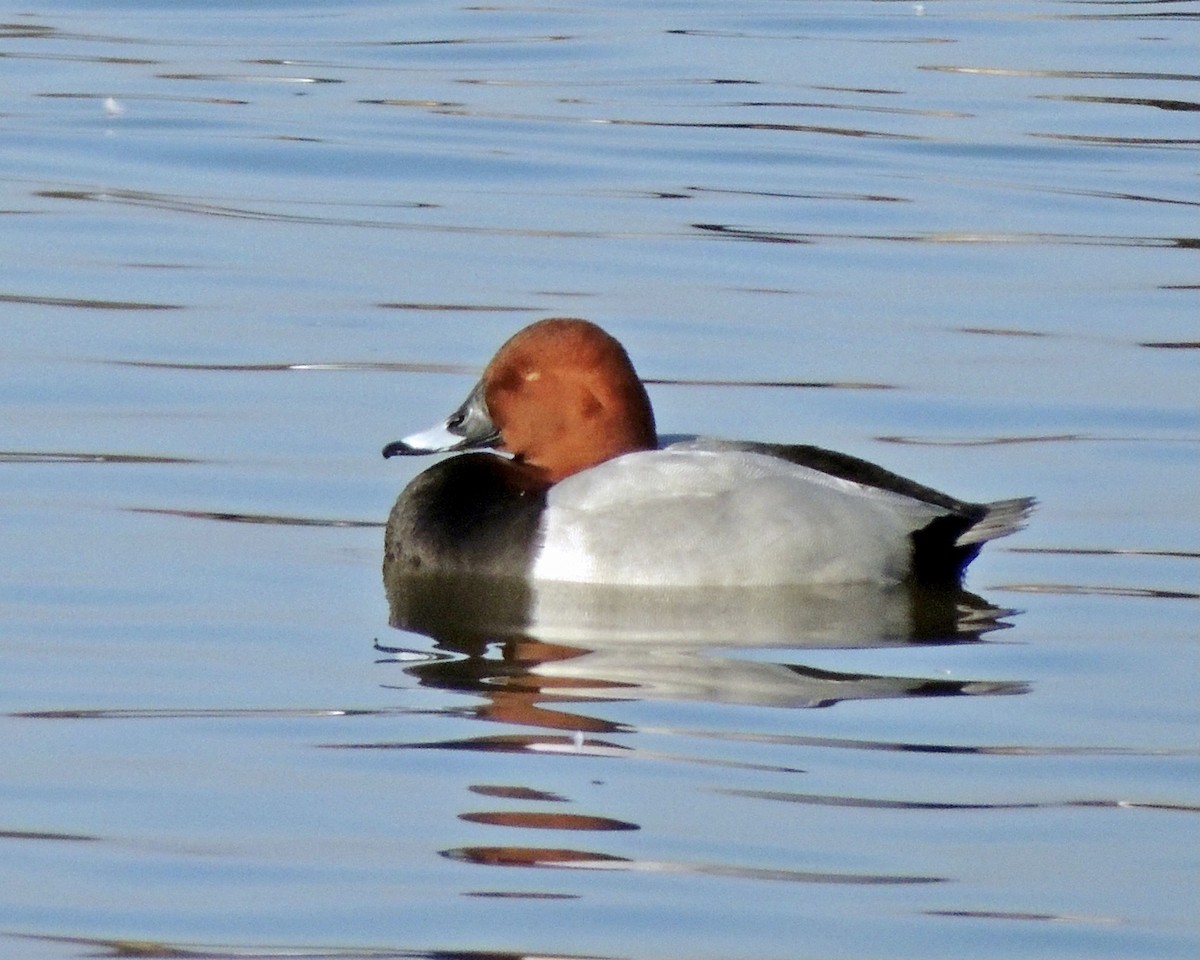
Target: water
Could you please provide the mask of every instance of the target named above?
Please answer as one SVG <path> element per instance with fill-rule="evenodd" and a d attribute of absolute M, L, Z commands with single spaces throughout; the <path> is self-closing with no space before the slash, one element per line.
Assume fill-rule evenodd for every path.
<path fill-rule="evenodd" d="M 274 2 L 252 4 L 96 3 L 29 4 L 0 18 L 0 311 L 0 510 L 4 533 L 0 585 L 0 956 L 195 956 L 1012 957 L 1193 957 L 1197 948 L 1197 602 L 1200 598 L 1197 154 L 1196 4 L 748 2 L 456 6 Z M 972 500 L 1035 494 L 1043 503 L 1027 533 L 988 547 L 967 583 L 991 615 L 965 635 L 894 598 L 742 607 L 726 622 L 686 603 L 656 619 L 656 639 L 634 638 L 646 611 L 580 634 L 568 599 L 531 636 L 481 639 L 467 620 L 430 636 L 394 626 L 379 572 L 383 518 L 419 463 L 381 460 L 381 445 L 452 410 L 497 345 L 524 322 L 556 314 L 587 315 L 621 337 L 647 380 L 663 430 L 814 443 L 856 453 Z"/>

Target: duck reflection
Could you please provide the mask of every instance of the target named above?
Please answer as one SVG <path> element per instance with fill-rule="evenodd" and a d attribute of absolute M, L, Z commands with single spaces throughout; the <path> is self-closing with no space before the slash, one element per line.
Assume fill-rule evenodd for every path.
<path fill-rule="evenodd" d="M 1008 626 L 1001 619 L 1010 613 L 966 591 L 906 585 L 890 588 L 867 586 L 740 588 L 634 588 L 414 573 L 385 564 L 384 577 L 392 626 L 432 637 L 445 657 L 413 663 L 405 668 L 423 684 L 485 695 L 483 712 L 489 719 L 576 732 L 606 732 L 615 728 L 605 721 L 555 708 L 570 701 L 654 698 L 794 708 L 828 706 L 845 700 L 1020 693 L 1023 683 L 897 677 L 830 671 L 795 662 L 729 655 L 735 650 L 863 648 L 979 642 L 986 633 Z"/>

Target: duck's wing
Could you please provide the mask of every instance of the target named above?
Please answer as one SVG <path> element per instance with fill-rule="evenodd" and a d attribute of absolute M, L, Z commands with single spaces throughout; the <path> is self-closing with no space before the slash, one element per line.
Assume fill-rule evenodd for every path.
<path fill-rule="evenodd" d="M 987 541 L 1015 533 L 1024 527 L 1036 506 L 1036 498 L 1028 497 L 981 503 L 961 500 L 861 458 L 815 446 L 699 438 L 675 444 L 675 448 L 738 451 L 758 453 L 811 469 L 820 473 L 869 488 L 884 491 L 937 508 L 941 513 L 925 526 L 911 534 L 913 545 L 913 575 L 921 581 L 945 581 L 957 579 Z"/>
<path fill-rule="evenodd" d="M 865 486 L 894 493 L 938 507 L 946 511 L 966 516 L 974 514 L 981 518 L 986 510 L 986 505 L 963 501 L 886 469 L 865 459 L 811 445 L 785 444 L 705 438 L 696 438 L 673 445 L 678 449 L 697 449 L 717 451 L 742 451 L 762 454 L 812 469 L 825 474 Z"/>

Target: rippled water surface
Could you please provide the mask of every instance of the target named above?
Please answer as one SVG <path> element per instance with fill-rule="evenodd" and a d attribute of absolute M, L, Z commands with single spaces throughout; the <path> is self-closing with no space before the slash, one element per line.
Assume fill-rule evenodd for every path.
<path fill-rule="evenodd" d="M 1200 948 L 1200 710 L 1200 70 L 1197 2 L 678 2 L 490 4 L 63 2 L 10 9 L 0 30 L 0 957 L 1192 957 Z M 381 460 L 381 445 L 452 410 L 500 341 L 532 319 L 566 313 L 599 321 L 623 340 L 648 383 L 662 430 L 821 444 L 869 458 L 970 500 L 1035 494 L 1042 503 L 1028 531 L 987 547 L 959 597 L 712 595 L 655 600 L 547 594 L 532 626 L 383 588 L 381 527 L 395 495 L 422 464 Z"/>

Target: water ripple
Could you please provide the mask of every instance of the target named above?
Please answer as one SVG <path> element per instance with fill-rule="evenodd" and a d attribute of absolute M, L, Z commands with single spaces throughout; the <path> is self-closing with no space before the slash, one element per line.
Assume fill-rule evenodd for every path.
<path fill-rule="evenodd" d="M 736 770 L 797 774 L 806 772 L 796 767 L 675 754 L 644 750 L 607 741 L 584 737 L 578 734 L 569 737 L 540 734 L 513 734 L 418 742 L 397 741 L 319 744 L 322 748 L 341 750 L 461 750 L 491 753 L 526 753 L 581 757 L 666 761 Z"/>
<path fill-rule="evenodd" d="M 903 445 L 940 447 L 963 447 L 1044 443 L 1074 443 L 1078 442 L 1099 443 L 1196 443 L 1200 438 L 1186 436 L 1149 438 L 1144 436 L 1122 435 L 1107 436 L 1079 433 L 1066 434 L 1020 435 L 974 438 L 923 437 L 896 435 L 882 435 L 874 438 L 881 442 Z"/>
<path fill-rule="evenodd" d="M 928 916 L 974 919 L 1020 921 L 1110 925 L 1122 922 L 1116 917 L 1074 915 L 1070 914 L 960 909 L 962 910 L 935 910 L 923 911 Z"/>
<path fill-rule="evenodd" d="M 334 518 L 318 518 L 278 515 L 241 513 L 236 512 L 140 507 L 127 508 L 127 512 L 237 523 L 309 527 L 361 528 L 384 527 L 383 522 Z"/>
<path fill-rule="evenodd" d="M 0 451 L 0 463 L 36 463 L 40 464 L 61 463 L 78 464 L 82 463 L 121 464 L 194 464 L 207 462 L 202 460 L 184 457 L 106 453 L 23 451 Z"/>
<path fill-rule="evenodd" d="M 534 955 L 527 951 L 513 952 L 494 949 L 478 950 L 460 949 L 448 950 L 350 946 L 311 946 L 259 944 L 239 945 L 150 940 L 137 938 L 107 938 L 64 936 L 10 932 L 0 932 L 0 937 L 46 944 L 60 944 L 80 947 L 89 951 L 79 956 L 110 958 L 116 960 L 135 958 L 142 960 L 271 960 L 529 960 Z M 560 960 L 614 960 L 604 956 L 557 952 L 553 955 Z"/>
<path fill-rule="evenodd" d="M 1074 103 L 1092 103 L 1145 106 L 1167 111 L 1200 111 L 1200 102 L 1168 99 L 1107 96 L 1042 94 L 1033 96 L 1037 99 Z"/>
<path fill-rule="evenodd" d="M 763 790 L 728 788 L 715 791 L 724 795 L 818 806 L 890 810 L 935 811 L 992 811 L 1039 810 L 1076 808 L 1093 809 L 1138 809 L 1174 812 L 1200 813 L 1200 806 L 1162 801 L 1087 799 L 1056 801 L 996 802 L 979 802 L 913 801 L 812 794 Z"/>
<path fill-rule="evenodd" d="M 979 756 L 1092 758 L 1097 757 L 1200 757 L 1200 748 L 1185 750 L 1158 748 L 1056 744 L 961 744 L 925 743 L 784 734 L 771 734 L 690 729 L 676 729 L 669 732 L 682 736 L 725 741 L 792 746 L 909 753 Z"/>
<path fill-rule="evenodd" d="M 975 114 L 962 111 L 912 108 L 859 104 L 849 104 L 814 101 L 799 101 L 781 100 L 777 101 L 757 100 L 731 101 L 717 106 L 736 108 L 773 108 L 830 110 L 873 113 L 892 115 L 922 117 L 940 119 L 971 119 Z"/>
<path fill-rule="evenodd" d="M 447 858 L 479 865 L 513 867 L 561 868 L 662 873 L 679 873 L 758 880 L 827 884 L 873 885 L 926 884 L 946 882 L 945 877 L 896 874 L 860 874 L 760 868 L 726 864 L 634 859 L 615 855 L 570 849 L 509 846 L 480 846 L 448 849 L 440 852 Z"/>
<path fill-rule="evenodd" d="M 1029 137 L 1069 142 L 1111 146 L 1193 146 L 1200 145 L 1200 138 L 1176 138 L 1070 134 L 1047 132 L 1029 132 Z"/>
<path fill-rule="evenodd" d="M 17 712 L 6 715 L 14 718 L 46 720 L 165 720 L 288 718 L 329 718 L 375 716 L 399 716 L 413 714 L 412 710 L 405 708 L 338 708 L 322 707 L 264 708 L 111 708 L 89 709 L 55 709 Z"/>
<path fill-rule="evenodd" d="M 934 137 L 924 135 L 899 133 L 858 128 L 793 123 L 750 121 L 676 121 L 610 118 L 596 118 L 589 122 L 615 126 L 740 131 L 760 131 L 794 133 L 808 133 L 857 138 L 914 142 L 933 141 Z"/>
<path fill-rule="evenodd" d="M 895 390 L 901 388 L 894 384 L 866 381 L 834 381 L 722 379 L 674 378 L 658 378 L 646 377 L 641 380 L 649 385 L 728 388 L 732 387 L 802 389 L 888 390 Z"/>
<path fill-rule="evenodd" d="M 102 202 L 220 218 L 293 224 L 419 231 L 437 233 L 504 237 L 516 236 L 567 239 L 596 239 L 617 236 L 607 232 L 588 229 L 568 229 L 477 226 L 466 224 L 447 224 L 287 213 L 226 204 L 208 200 L 137 190 L 115 190 L 52 189 L 36 191 L 34 195 L 49 199 L 83 202 Z M 386 204 L 371 205 L 391 209 L 429 210 L 438 208 L 438 204 L 416 201 L 397 201 Z M 336 206 L 316 201 L 306 201 L 305 206 Z M 39 302 L 42 298 L 21 298 L 23 302 Z M 87 306 L 90 302 L 80 302 L 68 305 Z M 132 310 L 137 306 L 116 305 Z"/>
<path fill-rule="evenodd" d="M 152 94 L 127 94 L 121 94 L 120 102 L 154 102 L 188 104 L 197 104 L 243 106 L 249 105 L 251 101 L 225 97 L 205 97 L 178 95 Z M 107 95 L 89 92 L 44 92 L 34 94 L 37 98 L 105 101 L 109 99 Z"/>
<path fill-rule="evenodd" d="M 235 82 L 243 83 L 290 84 L 340 84 L 346 81 L 336 78 L 300 76 L 280 76 L 245 74 L 197 73 L 163 73 L 156 76 L 160 79 L 174 80 Z"/>
<path fill-rule="evenodd" d="M 183 309 L 182 305 L 136 301 L 115 301 L 95 299 L 7 293 L 0 293 L 0 302 L 31 305 L 101 310 L 140 311 L 174 310 Z"/>
<path fill-rule="evenodd" d="M 1075 442 L 1089 440 L 1097 440 L 1102 438 L 1081 434 L 1050 434 L 1039 435 L 956 438 L 903 436 L 904 435 L 882 435 L 874 438 L 880 442 L 902 445 L 942 447 L 965 447 L 1046 443 Z"/>
<path fill-rule="evenodd" d="M 137 190 L 101 190 L 51 189 L 36 191 L 34 195 L 43 198 L 59 200 L 111 203 L 224 218 L 303 224 L 367 227 L 397 227 L 403 224 L 355 218 L 292 214 L 230 205 L 193 197 L 188 197 Z M 384 205 L 388 208 L 429 209 L 437 205 L 413 201 L 397 201 Z M 68 305 L 89 305 L 89 301 Z M 139 307 L 119 305 L 127 310 Z M 324 205 L 314 201 L 305 205 Z"/>
<path fill-rule="evenodd" d="M 687 186 L 688 196 L 692 194 L 703 194 L 745 196 L 773 199 L 856 201 L 894 203 L 913 203 L 913 198 L 888 194 L 856 193 L 845 191 L 776 191 L 695 186 Z"/>
<path fill-rule="evenodd" d="M 385 302 L 377 304 L 379 308 L 413 311 L 449 312 L 532 312 L 538 310 L 538 307 L 520 305 L 476 304 L 421 302 Z"/>
<path fill-rule="evenodd" d="M 226 363 L 125 360 L 108 360 L 103 362 L 109 365 L 150 369 L 227 372 L 346 371 L 373 371 L 377 372 L 464 375 L 478 376 L 481 368 L 468 365 L 403 361 L 328 361 L 306 362 Z M 867 381 L 755 380 L 746 379 L 672 378 L 643 377 L 642 382 L 649 385 L 718 388 L 839 389 L 844 390 L 901 390 L 897 384 Z M 528 308 L 506 307 L 410 304 L 378 304 L 382 307 L 437 311 L 472 310 L 487 312 L 494 310 L 523 310 Z"/>
<path fill-rule="evenodd" d="M 97 836 L 54 832 L 5 829 L 0 829 L 0 840 L 28 840 L 51 841 L 84 842 L 95 842 L 99 840 Z"/>
<path fill-rule="evenodd" d="M 1200 247 L 1200 238 L 1178 237 L 1131 236 L 1037 232 L 921 231 L 902 233 L 841 233 L 784 231 L 754 228 L 741 225 L 714 223 L 692 223 L 691 228 L 720 236 L 725 239 L 790 244 L 809 244 L 825 240 L 976 245 L 1017 245 L 1134 248 L 1189 248 Z"/>
<path fill-rule="evenodd" d="M 1030 69 L 952 65 L 922 65 L 917 68 L 927 71 L 989 76 L 1062 79 L 1083 79 L 1188 82 L 1200 82 L 1200 74 L 1193 74 L 1139 71 Z"/>
<path fill-rule="evenodd" d="M 1093 585 L 1062 583 L 1016 583 L 997 585 L 994 589 L 1020 593 L 1057 595 L 1064 596 L 1103 596 L 1148 599 L 1200 600 L 1200 592 L 1158 588 L 1111 585 Z"/>
<path fill-rule="evenodd" d="M 667 35 L 674 35 L 713 39 L 768 40 L 806 41 L 820 44 L 835 43 L 850 43 L 858 45 L 883 45 L 906 44 L 924 45 L 937 44 L 954 44 L 955 40 L 948 38 L 932 36 L 906 36 L 880 37 L 817 35 L 813 34 L 786 34 L 774 32 L 760 32 L 688 28 L 677 28 L 664 31 Z"/>
<path fill-rule="evenodd" d="M 156 65 L 159 61 L 143 58 L 74 54 L 30 53 L 15 53 L 8 51 L 0 51 L 0 59 L 64 62 L 91 63 L 128 66 Z"/>
<path fill-rule="evenodd" d="M 1018 553 L 1081 556 L 1137 556 L 1200 559 L 1200 551 L 1192 551 L 1168 549 L 1121 548 L 1045 547 L 1007 547 L 1007 552 Z"/>
<path fill-rule="evenodd" d="M 107 360 L 103 362 L 109 365 L 150 369 L 217 372 L 253 372 L 322 371 L 371 371 L 417 373 L 427 374 L 478 375 L 479 368 L 459 364 L 367 361 L 359 362 L 307 362 L 223 363 L 156 361 Z"/>

